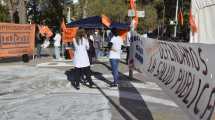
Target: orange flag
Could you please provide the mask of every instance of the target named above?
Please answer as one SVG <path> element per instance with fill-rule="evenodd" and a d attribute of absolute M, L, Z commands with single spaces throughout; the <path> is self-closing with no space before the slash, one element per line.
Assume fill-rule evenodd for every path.
<path fill-rule="evenodd" d="M 61 25 L 61 29 L 63 32 L 65 28 L 66 30 L 66 27 L 64 19 L 63 18 Z"/>
<path fill-rule="evenodd" d="M 54 34 L 53 33 L 47 26 L 46 29 L 46 33 L 48 37 L 50 37 Z"/>
<path fill-rule="evenodd" d="M 45 33 L 48 37 L 51 37 L 53 35 L 52 31 L 47 27 L 49 26 L 39 26 L 39 31 L 43 37 L 44 35 L 45 37 Z"/>
<path fill-rule="evenodd" d="M 102 22 L 105 26 L 110 27 L 111 23 L 111 21 L 107 16 L 103 15 L 101 16 L 102 18 Z"/>
<path fill-rule="evenodd" d="M 130 8 L 132 9 L 136 9 L 135 2 L 135 0 L 130 0 Z"/>
<path fill-rule="evenodd" d="M 178 21 L 182 27 L 184 25 L 184 21 L 183 12 L 183 6 L 184 8 L 183 0 L 179 0 L 179 1 L 178 5 L 179 3 L 178 7 L 179 5 L 178 16 Z"/>
<path fill-rule="evenodd" d="M 183 12 L 182 9 L 179 9 L 178 20 L 181 26 L 185 25 L 184 24 Z"/>
<path fill-rule="evenodd" d="M 135 11 L 135 17 L 133 18 L 135 22 L 134 25 L 135 30 L 136 29 L 138 25 L 138 17 L 136 9 Z"/>
<path fill-rule="evenodd" d="M 192 11 L 190 9 L 189 16 L 189 22 L 191 30 L 193 33 L 197 32 L 197 27 L 194 19 L 192 13 Z"/>
<path fill-rule="evenodd" d="M 138 25 L 138 17 L 135 3 L 135 0 L 130 0 L 130 8 L 135 11 L 135 15 L 133 19 L 134 25 L 134 29 L 136 29 Z M 132 24 L 133 24 L 133 23 L 132 22 Z"/>
<path fill-rule="evenodd" d="M 127 34 L 128 30 L 119 30 L 118 32 L 120 37 L 121 37 L 123 41 L 126 39 Z"/>

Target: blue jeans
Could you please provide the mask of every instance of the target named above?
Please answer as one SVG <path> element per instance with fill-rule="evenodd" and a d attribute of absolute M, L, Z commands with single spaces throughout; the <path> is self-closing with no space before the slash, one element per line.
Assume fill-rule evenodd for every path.
<path fill-rule="evenodd" d="M 118 84 L 119 80 L 118 82 L 119 76 L 118 68 L 119 64 L 119 59 L 110 59 L 111 68 L 112 70 L 112 74 L 114 79 L 114 83 L 117 84 Z"/>
<path fill-rule="evenodd" d="M 100 49 L 97 48 L 95 49 L 96 57 L 97 58 L 101 57 Z"/>
<path fill-rule="evenodd" d="M 60 54 L 60 47 L 55 46 L 54 50 L 55 48 L 55 55 L 56 59 L 59 59 L 61 57 Z"/>

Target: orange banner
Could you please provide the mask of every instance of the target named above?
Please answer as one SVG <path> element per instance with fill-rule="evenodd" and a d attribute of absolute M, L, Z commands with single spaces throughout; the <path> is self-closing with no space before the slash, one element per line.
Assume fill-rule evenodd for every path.
<path fill-rule="evenodd" d="M 42 36 L 46 36 L 46 34 L 49 38 L 53 35 L 52 31 L 47 27 L 49 26 L 39 26 L 39 30 Z"/>
<path fill-rule="evenodd" d="M 119 35 L 122 39 L 124 41 L 125 40 L 127 36 L 128 30 L 118 30 Z"/>
<path fill-rule="evenodd" d="M 103 15 L 102 16 L 102 22 L 105 26 L 110 27 L 111 23 L 111 21 L 107 16 Z"/>
<path fill-rule="evenodd" d="M 21 56 L 24 54 L 33 54 L 35 41 L 35 25 L 33 24 L 23 24 L 5 23 L 0 23 L 0 58 L 13 57 L 17 56 Z"/>
<path fill-rule="evenodd" d="M 63 35 L 62 39 L 63 37 L 63 42 L 65 43 L 72 42 L 72 39 L 77 36 L 76 35 L 78 28 L 77 27 L 73 28 L 65 28 L 63 32 L 63 33 L 62 37 Z"/>

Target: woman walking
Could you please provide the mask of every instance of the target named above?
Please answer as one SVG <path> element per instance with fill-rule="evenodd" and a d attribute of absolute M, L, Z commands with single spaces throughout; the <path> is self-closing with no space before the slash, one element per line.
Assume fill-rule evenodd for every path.
<path fill-rule="evenodd" d="M 111 87 L 117 87 L 119 83 L 119 74 L 118 69 L 121 53 L 121 48 L 123 44 L 121 37 L 119 36 L 117 31 L 116 29 L 112 29 L 113 37 L 112 36 L 111 40 L 108 45 L 110 51 L 109 56 L 111 66 L 112 70 L 112 72 L 114 80 L 111 85 Z"/>
<path fill-rule="evenodd" d="M 78 89 L 80 89 L 80 80 L 82 77 L 82 75 L 85 75 L 86 77 L 86 79 L 89 83 L 89 87 L 92 87 L 93 83 L 91 78 L 90 63 L 87 51 L 89 48 L 89 43 L 87 39 L 85 37 L 85 31 L 83 30 L 79 30 L 77 34 L 77 38 L 73 40 L 74 56 L 73 63 L 75 67 L 75 87 Z"/>

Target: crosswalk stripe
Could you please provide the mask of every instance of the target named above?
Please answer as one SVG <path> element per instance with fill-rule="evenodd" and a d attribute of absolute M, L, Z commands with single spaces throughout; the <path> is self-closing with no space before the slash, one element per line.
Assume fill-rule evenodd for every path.
<path fill-rule="evenodd" d="M 112 74 L 105 74 L 103 75 L 102 76 L 102 77 L 107 78 L 112 78 L 113 77 Z M 129 72 L 122 73 L 125 75 L 128 76 L 129 74 Z M 137 74 L 139 72 L 135 71 L 134 70 L 133 74 Z M 94 76 L 92 76 L 92 79 L 96 79 L 96 77 Z"/>
<path fill-rule="evenodd" d="M 147 102 L 160 104 L 173 107 L 179 107 L 172 101 L 156 97 L 150 96 L 146 94 L 142 93 L 140 94 L 129 92 L 123 91 L 119 91 L 119 89 L 117 88 L 110 88 L 108 87 L 104 88 L 103 88 L 98 85 L 99 87 L 106 95 L 116 97 L 125 98 L 135 100 L 139 100 L 139 101 L 143 100 Z M 101 92 L 97 89 L 92 89 L 85 87 L 81 86 L 81 89 L 77 91 L 75 89 L 73 92 L 85 94 L 98 94 Z M 108 90 L 105 88 L 109 88 Z"/>

